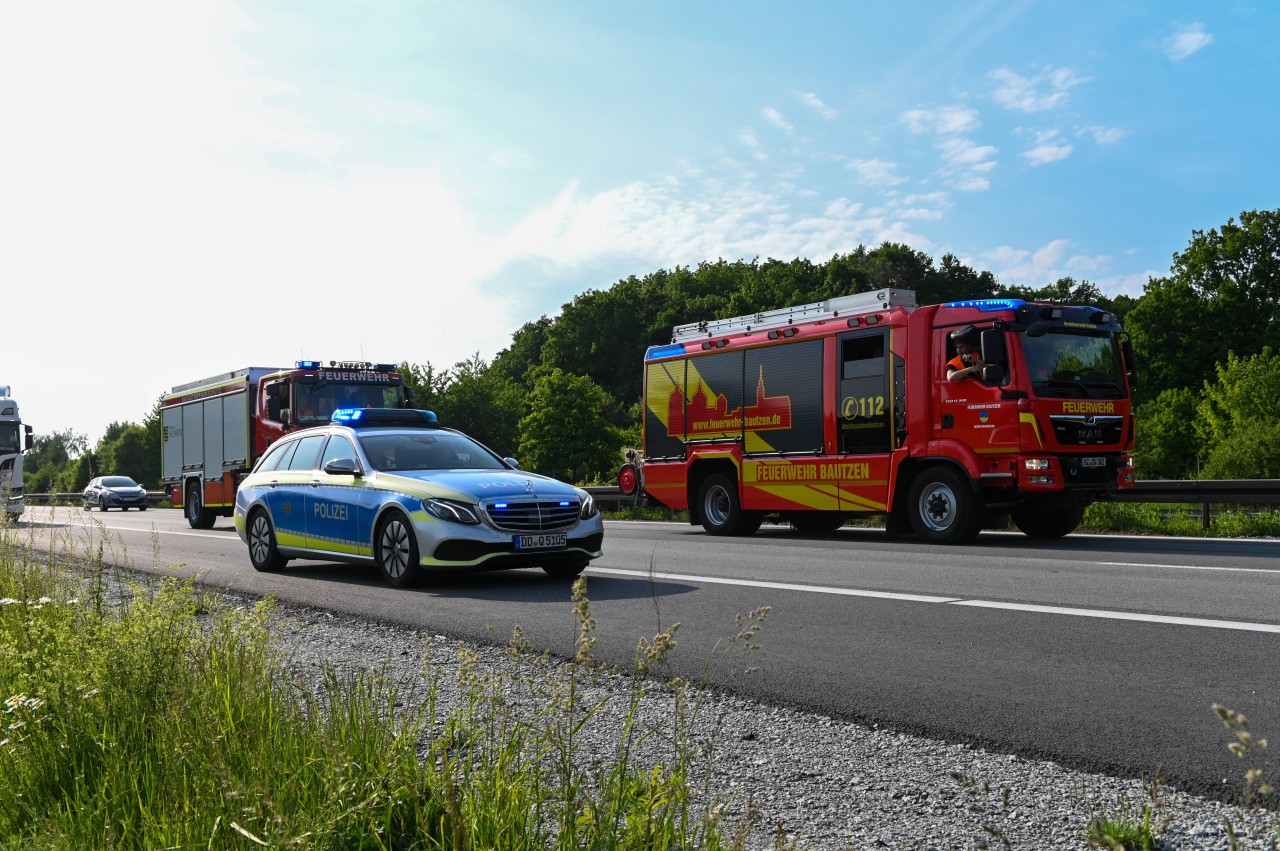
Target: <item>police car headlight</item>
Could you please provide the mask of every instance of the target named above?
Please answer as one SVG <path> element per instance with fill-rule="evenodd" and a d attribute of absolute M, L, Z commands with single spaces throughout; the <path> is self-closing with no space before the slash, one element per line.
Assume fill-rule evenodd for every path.
<path fill-rule="evenodd" d="M 578 491 L 581 499 L 580 519 L 588 519 L 598 514 L 598 508 L 592 495 L 584 491 Z"/>
<path fill-rule="evenodd" d="M 463 503 L 447 500 L 427 498 L 423 500 L 423 507 L 431 515 L 441 520 L 472 525 L 478 525 L 480 521 L 473 508 Z"/>

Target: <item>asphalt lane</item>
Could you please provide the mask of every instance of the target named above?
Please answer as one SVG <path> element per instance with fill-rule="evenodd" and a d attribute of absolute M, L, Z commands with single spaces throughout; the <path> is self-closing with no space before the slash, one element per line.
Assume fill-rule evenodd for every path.
<path fill-rule="evenodd" d="M 599 622 L 597 656 L 626 665 L 638 639 L 680 622 L 673 672 L 761 699 L 889 728 L 1057 762 L 1073 768 L 1135 777 L 1161 771 L 1169 783 L 1203 794 L 1230 798 L 1248 765 L 1226 751 L 1229 736 L 1210 709 L 1215 702 L 1246 713 L 1257 736 L 1280 738 L 1280 542 L 1073 535 L 1047 544 L 1015 534 L 987 533 L 966 547 L 938 547 L 851 527 L 828 536 L 803 536 L 769 525 L 746 540 L 713 538 L 688 525 L 609 522 L 604 555 L 587 572 L 592 612 Z M 198 577 L 207 583 L 415 626 L 423 631 L 503 644 L 516 624 L 536 646 L 568 655 L 576 632 L 567 585 L 534 571 L 508 571 L 451 577 L 408 592 L 386 586 L 373 568 L 294 561 L 283 574 L 257 574 L 228 519 L 206 533 L 190 530 L 177 511 L 85 513 L 77 509 L 35 509 L 18 532 L 44 548 L 91 551 L 98 540 L 135 568 Z M 756 651 L 743 651 L 735 619 L 763 605 L 771 608 Z M 1275 759 L 1262 767 L 1277 777 Z"/>

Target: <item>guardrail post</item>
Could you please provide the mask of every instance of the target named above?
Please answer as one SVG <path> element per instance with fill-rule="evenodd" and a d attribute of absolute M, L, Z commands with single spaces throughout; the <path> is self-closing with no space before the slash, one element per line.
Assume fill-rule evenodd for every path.
<path fill-rule="evenodd" d="M 1202 521 L 1202 529 L 1207 532 L 1210 528 L 1211 524 L 1211 507 L 1209 502 L 1204 502 L 1202 505 L 1202 513 L 1201 517 Z"/>

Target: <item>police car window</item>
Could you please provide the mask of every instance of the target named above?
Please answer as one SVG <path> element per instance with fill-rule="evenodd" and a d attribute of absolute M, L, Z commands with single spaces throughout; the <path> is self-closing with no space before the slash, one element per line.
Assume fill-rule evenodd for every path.
<path fill-rule="evenodd" d="M 456 469 L 504 469 L 502 461 L 466 436 L 448 431 L 432 431 L 424 433 L 363 435 L 360 439 L 369 461 L 377 470 L 387 472 Z"/>
<path fill-rule="evenodd" d="M 321 450 L 327 436 L 322 434 L 307 437 L 297 441 L 298 447 L 289 463 L 289 471 L 307 471 L 316 469 Z"/>
<path fill-rule="evenodd" d="M 297 446 L 297 440 L 285 443 L 278 443 L 272 447 L 256 468 L 256 472 L 262 472 L 273 471 L 281 468 L 288 469 L 288 461 Z"/>
<path fill-rule="evenodd" d="M 340 459 L 356 460 L 357 456 L 351 442 L 342 436 L 336 435 L 331 437 L 321 458 L 320 466 L 321 470 L 330 461 Z"/>

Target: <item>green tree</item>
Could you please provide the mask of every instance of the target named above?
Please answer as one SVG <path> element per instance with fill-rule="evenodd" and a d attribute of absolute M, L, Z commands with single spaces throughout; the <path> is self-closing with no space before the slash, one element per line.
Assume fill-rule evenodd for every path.
<path fill-rule="evenodd" d="M 24 489 L 31 493 L 63 492 L 60 487 L 65 476 L 72 467 L 74 461 L 87 451 L 88 437 L 69 428 L 46 435 L 36 435 L 33 440 L 33 448 L 26 453 L 24 464 Z"/>
<path fill-rule="evenodd" d="M 529 412 L 520 423 L 520 459 L 524 468 L 574 483 L 582 483 L 612 477 L 614 469 L 618 466 L 622 437 L 608 421 L 604 412 L 614 405 L 608 394 L 588 377 L 569 374 L 554 368 L 540 373 L 530 393 Z"/>
<path fill-rule="evenodd" d="M 160 456 L 151 444 L 150 435 L 146 427 L 125 423 L 122 428 L 114 430 L 110 428 L 99 443 L 95 453 L 98 459 L 97 472 L 93 475 L 106 474 L 125 475 L 133 478 L 148 489 L 157 490 L 160 484 Z"/>
<path fill-rule="evenodd" d="M 422 365 L 401 362 L 396 370 L 404 377 L 406 394 L 412 398 L 416 407 L 425 410 L 435 410 L 439 405 L 440 399 L 449 383 L 450 376 L 447 370 L 437 372 L 430 363 Z"/>
<path fill-rule="evenodd" d="M 1141 368 L 1143 398 L 1152 398 L 1173 387 L 1197 387 L 1213 379 L 1216 365 L 1225 362 L 1230 351 L 1247 357 L 1269 347 L 1280 350 L 1280 211 L 1243 212 L 1238 222 L 1232 218 L 1220 229 L 1193 232 L 1193 238 L 1185 251 L 1175 254 L 1170 276 L 1151 279 L 1126 318 L 1126 326 L 1132 335 Z"/>
<path fill-rule="evenodd" d="M 1140 478 L 1169 479 L 1195 478 L 1197 470 L 1197 459 L 1203 455 L 1202 443 L 1195 429 L 1195 423 L 1200 397 L 1197 392 L 1189 388 L 1174 388 L 1163 392 L 1155 399 L 1139 406 L 1135 414 L 1136 426 L 1136 465 Z"/>
<path fill-rule="evenodd" d="M 525 398 L 520 386 L 499 372 L 490 368 L 477 352 L 471 359 L 457 363 L 451 372 L 452 380 L 441 394 L 436 411 L 442 424 L 463 431 L 501 455 L 511 455 L 518 446 L 519 421 L 525 412 Z"/>
<path fill-rule="evenodd" d="M 1280 357 L 1267 346 L 1257 355 L 1241 358 L 1230 352 L 1225 363 L 1216 366 L 1216 380 L 1205 384 L 1197 410 L 1196 431 L 1208 451 L 1202 474 L 1214 478 L 1272 478 L 1280 467 L 1280 455 L 1267 454 L 1280 447 L 1273 444 L 1280 418 Z"/>

